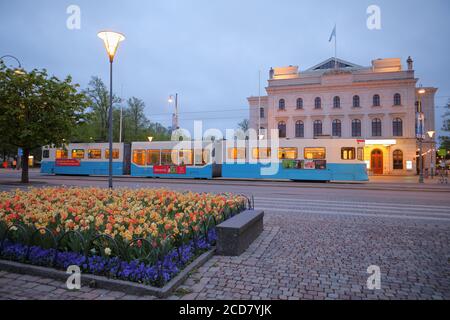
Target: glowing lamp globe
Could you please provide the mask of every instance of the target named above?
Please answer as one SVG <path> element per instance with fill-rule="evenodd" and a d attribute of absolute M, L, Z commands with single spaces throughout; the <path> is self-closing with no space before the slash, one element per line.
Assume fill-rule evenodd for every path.
<path fill-rule="evenodd" d="M 125 40 L 125 36 L 122 34 L 117 32 L 109 31 L 102 31 L 98 33 L 98 37 L 103 40 L 104 44 L 110 60 L 111 63 L 113 60 L 119 45 L 119 43 Z"/>

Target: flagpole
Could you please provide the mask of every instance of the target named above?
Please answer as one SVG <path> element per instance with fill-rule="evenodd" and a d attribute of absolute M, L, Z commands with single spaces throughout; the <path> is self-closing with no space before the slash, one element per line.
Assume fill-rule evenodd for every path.
<path fill-rule="evenodd" d="M 338 68 L 337 61 L 337 34 L 336 23 L 335 25 L 335 37 L 334 35 L 335 43 L 335 66 L 336 70 Z"/>

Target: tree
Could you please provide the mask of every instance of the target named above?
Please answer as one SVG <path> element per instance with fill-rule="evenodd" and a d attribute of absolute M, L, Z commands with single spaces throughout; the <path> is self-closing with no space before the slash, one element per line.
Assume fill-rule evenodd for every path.
<path fill-rule="evenodd" d="M 445 107 L 447 109 L 443 116 L 443 124 L 442 131 L 446 132 L 450 132 L 450 99 Z M 448 134 L 445 135 L 440 137 L 440 146 L 445 149 L 450 150 L 450 138 Z"/>
<path fill-rule="evenodd" d="M 89 104 L 91 115 L 90 113 L 91 122 L 95 123 L 94 128 L 96 128 L 93 139 L 95 140 L 108 141 L 108 119 L 110 105 L 109 92 L 104 83 L 99 77 L 93 76 L 90 81 L 87 88 L 84 92 L 89 98 L 90 103 Z M 122 100 L 118 97 L 113 95 L 113 107 Z"/>
<path fill-rule="evenodd" d="M 247 132 L 249 130 L 250 126 L 249 121 L 248 119 L 245 119 L 243 120 L 239 123 L 238 124 L 239 130 L 240 128 L 243 132 Z"/>
<path fill-rule="evenodd" d="M 24 184 L 29 182 L 28 167 L 28 158 L 31 150 L 46 145 L 61 145 L 67 137 L 71 136 L 74 129 L 84 116 L 84 111 L 88 104 L 85 94 L 77 92 L 78 84 L 73 84 L 70 75 L 64 81 L 48 75 L 46 70 L 39 70 L 35 69 L 28 73 L 18 74 L 0 64 L 0 143 L 23 149 L 22 163 L 23 167 L 21 180 Z"/>
<path fill-rule="evenodd" d="M 147 126 L 149 122 L 144 113 L 145 103 L 141 100 L 135 97 L 131 97 L 133 98 L 128 99 L 128 108 L 126 109 L 125 116 L 128 120 L 129 125 L 134 139 L 138 137 L 140 130 Z"/>

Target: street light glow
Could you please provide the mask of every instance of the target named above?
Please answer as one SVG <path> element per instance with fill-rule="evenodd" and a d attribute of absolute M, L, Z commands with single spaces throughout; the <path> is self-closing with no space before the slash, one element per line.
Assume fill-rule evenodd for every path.
<path fill-rule="evenodd" d="M 418 93 L 421 94 L 421 95 L 426 93 L 426 90 L 422 88 L 418 90 Z"/>
<path fill-rule="evenodd" d="M 125 40 L 125 36 L 122 34 L 117 32 L 109 31 L 102 31 L 97 34 L 99 38 L 103 40 L 106 49 L 111 62 L 113 61 L 115 55 L 118 48 L 120 42 L 124 40 Z"/>
<path fill-rule="evenodd" d="M 427 133 L 430 138 L 434 138 L 433 137 L 435 133 L 435 131 L 428 131 Z"/>

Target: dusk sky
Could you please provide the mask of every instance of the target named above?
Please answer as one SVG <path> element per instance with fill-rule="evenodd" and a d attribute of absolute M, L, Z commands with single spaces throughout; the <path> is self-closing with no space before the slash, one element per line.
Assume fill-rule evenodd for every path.
<path fill-rule="evenodd" d="M 237 123 L 248 116 L 247 96 L 258 95 L 258 69 L 262 72 L 264 86 L 271 66 L 297 65 L 304 70 L 334 55 L 334 44 L 327 42 L 333 27 L 337 22 L 338 57 L 357 64 L 367 66 L 376 58 L 400 57 L 405 67 L 407 57 L 411 55 L 415 63 L 416 76 L 424 86 L 438 87 L 436 102 L 438 113 L 442 113 L 442 107 L 450 97 L 450 36 L 450 2 L 446 0 L 352 1 L 222 0 L 102 1 L 23 0 L 11 1 L 0 0 L 0 55 L 11 54 L 19 58 L 25 69 L 42 68 L 59 77 L 70 75 L 84 89 L 92 76 L 98 75 L 108 84 L 108 62 L 105 50 L 96 33 L 105 28 L 125 33 L 126 39 L 119 48 L 115 63 L 114 81 L 116 94 L 128 97 L 135 96 L 144 100 L 146 105 L 146 114 L 150 120 L 170 126 L 172 110 L 166 101 L 169 95 L 176 92 L 180 94 L 180 126 L 190 129 L 194 119 L 203 119 L 205 127 L 224 129 L 235 128 Z M 367 7 L 374 4 L 381 8 L 381 30 L 370 31 L 366 26 Z M 81 8 L 81 30 L 71 30 L 66 27 L 67 7 L 73 4 Z"/>

